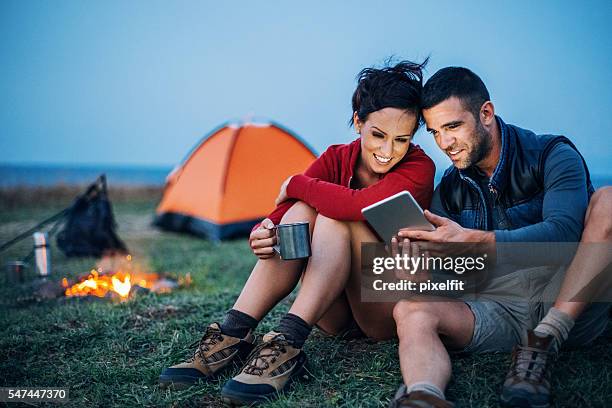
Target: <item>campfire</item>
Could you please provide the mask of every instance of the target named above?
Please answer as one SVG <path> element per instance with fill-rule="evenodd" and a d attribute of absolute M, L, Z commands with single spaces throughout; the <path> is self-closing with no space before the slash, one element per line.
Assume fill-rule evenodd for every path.
<path fill-rule="evenodd" d="M 107 297 L 125 300 L 129 298 L 131 294 L 138 290 L 152 291 L 158 293 L 166 293 L 180 285 L 187 285 L 191 282 L 189 274 L 178 282 L 155 274 L 146 272 L 140 264 L 132 261 L 132 255 L 122 256 L 115 255 L 102 258 L 95 269 L 91 270 L 88 276 L 80 279 L 76 283 L 72 283 L 66 278 L 61 279 L 65 297 L 74 297 L 93 296 L 103 298 Z"/>

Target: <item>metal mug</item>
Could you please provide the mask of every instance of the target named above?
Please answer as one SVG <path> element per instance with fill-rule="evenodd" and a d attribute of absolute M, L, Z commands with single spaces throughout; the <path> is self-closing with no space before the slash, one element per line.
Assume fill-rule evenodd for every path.
<path fill-rule="evenodd" d="M 11 283 L 22 283 L 24 280 L 24 275 L 27 264 L 21 261 L 11 261 L 6 264 L 7 279 Z"/>
<path fill-rule="evenodd" d="M 280 224 L 274 227 L 276 230 L 277 245 L 274 246 L 274 250 L 280 255 L 281 259 L 286 260 L 304 259 L 311 257 L 311 252 L 309 228 L 309 222 L 297 222 L 299 223 L 284 224 Z"/>

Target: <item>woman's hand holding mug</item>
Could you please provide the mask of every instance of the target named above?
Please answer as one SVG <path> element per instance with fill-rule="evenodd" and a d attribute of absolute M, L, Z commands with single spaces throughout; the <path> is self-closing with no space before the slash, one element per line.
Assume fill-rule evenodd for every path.
<path fill-rule="evenodd" d="M 275 256 L 274 246 L 277 242 L 276 233 L 274 224 L 270 219 L 266 218 L 262 222 L 258 228 L 251 232 L 249 239 L 249 244 L 254 254 L 260 259 L 268 259 Z"/>

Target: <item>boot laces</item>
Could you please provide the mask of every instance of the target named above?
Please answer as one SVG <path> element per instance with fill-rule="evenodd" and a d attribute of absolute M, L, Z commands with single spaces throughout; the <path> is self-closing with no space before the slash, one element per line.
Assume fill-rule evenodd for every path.
<path fill-rule="evenodd" d="M 193 358 L 197 357 L 205 362 L 206 360 L 204 353 L 208 352 L 211 348 L 219 342 L 223 341 L 223 336 L 220 330 L 214 327 L 207 327 L 202 337 L 199 341 L 195 342 L 191 345 L 192 348 L 197 345 L 197 349 Z"/>
<path fill-rule="evenodd" d="M 546 368 L 552 352 L 536 348 L 518 345 L 513 354 L 513 359 L 511 367 L 511 375 L 538 383 L 540 383 L 547 378 L 548 372 Z"/>
<path fill-rule="evenodd" d="M 245 373 L 260 376 L 269 368 L 271 363 L 275 362 L 281 353 L 287 353 L 286 347 L 290 345 L 289 341 L 285 339 L 282 335 L 277 335 L 269 341 L 256 346 L 247 358 L 247 362 L 243 370 Z"/>

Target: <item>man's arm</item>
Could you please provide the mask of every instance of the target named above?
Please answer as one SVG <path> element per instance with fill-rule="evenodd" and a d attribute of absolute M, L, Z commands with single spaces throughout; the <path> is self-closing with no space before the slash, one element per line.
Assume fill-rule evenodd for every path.
<path fill-rule="evenodd" d="M 543 202 L 542 221 L 531 225 L 513 230 L 497 230 L 493 232 L 468 229 L 462 227 L 451 219 L 441 204 L 439 186 L 435 191 L 432 204 L 432 212 L 436 212 L 439 216 L 426 212 L 426 217 L 433 225 L 437 227 L 435 231 L 414 231 L 400 230 L 399 237 L 437 242 L 478 242 L 492 244 L 502 242 L 578 242 L 582 233 L 584 216 L 588 203 L 588 195 L 586 183 L 586 173 L 582 160 L 577 152 L 567 144 L 559 144 L 550 151 L 545 164 L 544 175 L 545 192 Z"/>
<path fill-rule="evenodd" d="M 586 182 L 586 172 L 582 160 L 577 152 L 571 146 L 561 142 L 550 151 L 545 163 L 544 185 L 545 191 L 543 200 L 542 215 L 543 220 L 535 224 L 512 230 L 495 230 L 496 242 L 579 242 L 582 232 L 585 212 L 588 205 L 588 194 Z"/>

